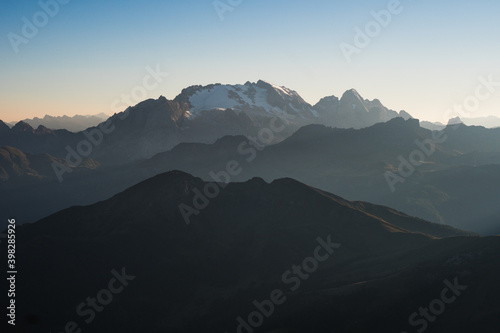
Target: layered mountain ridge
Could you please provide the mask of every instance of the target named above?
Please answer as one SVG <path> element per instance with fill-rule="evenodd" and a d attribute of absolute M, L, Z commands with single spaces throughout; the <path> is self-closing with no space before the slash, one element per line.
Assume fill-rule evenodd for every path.
<path fill-rule="evenodd" d="M 311 124 L 321 124 L 341 128 L 362 128 L 397 117 L 410 118 L 405 112 L 398 113 L 385 108 L 378 100 L 372 101 L 365 100 L 354 90 L 350 90 L 344 94 L 340 100 L 330 96 L 314 106 L 306 102 L 296 91 L 260 80 L 256 83 L 247 82 L 243 85 L 228 85 L 216 84 L 205 86 L 192 86 L 185 89 L 174 100 L 169 100 L 162 96 L 156 100 L 150 99 L 137 104 L 108 119 L 106 123 L 114 129 L 106 134 L 101 142 L 93 148 L 91 157 L 104 164 L 118 164 L 151 157 L 157 153 L 166 151 L 183 142 L 193 142 L 210 143 L 226 135 L 243 135 L 249 137 L 256 137 L 264 130 L 268 130 L 272 121 L 278 120 L 286 125 L 282 131 L 275 131 L 267 144 L 277 143 L 289 136 L 300 127 Z M 39 154 L 48 153 L 57 158 L 65 158 L 68 153 L 68 147 L 75 149 L 80 142 L 88 139 L 84 132 L 93 133 L 99 126 L 90 127 L 85 131 L 73 133 L 66 130 L 51 130 L 41 124 L 35 129 L 25 121 L 17 123 L 11 130 L 6 126 L 0 126 L 0 146 L 11 146 L 31 154 Z"/>
<path fill-rule="evenodd" d="M 33 221 L 63 208 L 75 205 L 89 204 L 109 197 L 136 183 L 163 172 L 174 170 L 182 170 L 207 180 L 213 179 L 211 175 L 223 172 L 231 161 L 237 162 L 242 171 L 231 177 L 230 181 L 244 181 L 256 176 L 261 177 L 268 181 L 283 177 L 290 177 L 352 200 L 360 200 L 388 206 L 429 221 L 450 225 L 483 234 L 499 234 L 500 230 L 495 219 L 500 213 L 500 200 L 494 190 L 500 186 L 499 170 L 500 149 L 496 142 L 500 142 L 500 130 L 461 125 L 448 127 L 437 136 L 447 139 L 441 142 L 434 142 L 436 133 L 420 127 L 419 120 L 396 118 L 386 123 L 380 123 L 360 130 L 331 128 L 323 125 L 310 125 L 303 127 L 282 142 L 264 147 L 255 146 L 254 141 L 242 135 L 229 135 L 210 143 L 181 143 L 169 151 L 160 153 L 149 159 L 117 166 L 105 166 L 92 159 L 87 160 L 72 172 L 64 174 L 63 181 L 59 182 L 47 159 L 43 168 L 38 163 L 33 166 L 45 179 L 43 183 L 32 177 L 11 178 L 0 183 L 0 188 L 10 193 L 0 205 L 5 214 L 20 217 L 21 223 Z M 400 177 L 398 168 L 403 167 L 407 174 L 391 189 L 385 177 L 388 172 Z M 422 152 L 423 147 L 428 150 L 423 165 L 413 166 L 409 161 L 414 152 Z M 15 189 L 14 183 L 23 185 L 22 189 Z M 25 191 L 24 187 L 30 187 L 32 191 Z M 13 163 L 6 159 L 6 165 Z M 95 187 L 102 189 L 96 193 Z M 52 200 L 55 195 L 59 200 Z"/>

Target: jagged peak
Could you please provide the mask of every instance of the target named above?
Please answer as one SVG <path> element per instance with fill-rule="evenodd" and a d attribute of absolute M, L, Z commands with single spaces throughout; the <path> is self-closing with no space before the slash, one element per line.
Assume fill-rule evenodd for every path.
<path fill-rule="evenodd" d="M 345 91 L 340 100 L 341 100 L 341 103 L 344 99 L 344 101 L 348 100 L 357 99 L 361 101 L 365 101 L 364 100 L 358 92 L 357 90 L 352 88 L 346 91 Z"/>
<path fill-rule="evenodd" d="M 448 121 L 448 125 L 451 125 L 464 124 L 460 117 L 456 116 L 458 117 L 452 118 Z"/>

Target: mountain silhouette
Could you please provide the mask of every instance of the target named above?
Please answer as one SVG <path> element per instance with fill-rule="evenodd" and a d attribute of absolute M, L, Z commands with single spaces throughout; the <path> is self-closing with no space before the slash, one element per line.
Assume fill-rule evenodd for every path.
<path fill-rule="evenodd" d="M 18 259 L 29 274 L 18 275 L 18 326 L 24 332 L 61 331 L 71 320 L 83 330 L 95 332 L 135 332 L 140 331 L 161 332 L 237 331 L 242 319 L 246 324 L 257 303 L 269 300 L 271 292 L 278 291 L 280 303 L 255 331 L 268 332 L 275 330 L 303 332 L 306 328 L 331 332 L 346 330 L 364 331 L 403 330 L 409 328 L 408 317 L 421 306 L 440 296 L 447 283 L 466 287 L 436 323 L 429 323 L 429 332 L 449 332 L 493 325 L 497 322 L 497 313 L 491 310 L 494 295 L 499 292 L 497 261 L 500 249 L 499 239 L 468 236 L 462 231 L 416 219 L 383 207 L 351 202 L 288 178 L 267 183 L 257 177 L 244 183 L 210 184 L 177 170 L 148 179 L 105 201 L 85 207 L 73 207 L 19 228 Z M 100 292 L 119 275 L 124 287 L 102 311 L 93 311 L 95 317 L 87 323 L 92 312 L 78 314 L 75 309 L 91 297 L 104 297 Z M 214 186 L 219 186 L 218 195 L 212 195 L 203 208 L 195 204 L 197 193 L 215 193 Z M 199 213 L 191 216 L 187 224 L 180 205 L 198 207 Z M 305 271 L 292 273 L 294 265 L 313 265 Z M 315 251 L 320 261 L 313 259 Z"/>

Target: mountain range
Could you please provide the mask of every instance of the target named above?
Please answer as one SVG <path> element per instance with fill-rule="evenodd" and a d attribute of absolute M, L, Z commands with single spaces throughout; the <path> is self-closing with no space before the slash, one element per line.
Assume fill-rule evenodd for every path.
<path fill-rule="evenodd" d="M 498 167 L 500 163 L 499 130 L 457 124 L 448 126 L 438 132 L 428 130 L 404 111 L 398 113 L 385 108 L 378 100 L 366 101 L 354 90 L 347 90 L 340 99 L 333 96 L 324 98 L 314 106 L 309 105 L 295 91 L 263 81 L 241 85 L 227 85 L 191 86 L 171 101 L 163 97 L 147 100 L 114 115 L 97 126 L 75 133 L 65 130 L 52 130 L 41 125 L 35 129 L 25 122 L 19 122 L 12 129 L 0 121 L 0 184 L 0 190 L 9 193 L 0 205 L 5 214 L 14 214 L 25 222 L 32 222 L 71 205 L 89 204 L 109 197 L 149 177 L 171 170 L 183 170 L 207 180 L 211 179 L 210 174 L 225 169 L 228 161 L 235 160 L 245 168 L 230 180 L 245 181 L 257 175 L 269 181 L 286 176 L 354 200 L 361 200 L 388 206 L 436 223 L 446 224 L 483 234 L 495 234 L 500 232 L 497 221 L 499 203 L 492 191 L 498 186 Z M 408 161 L 417 156 L 423 156 L 424 160 L 413 165 Z M 446 139 L 441 142 L 434 142 L 436 132 Z"/>
<path fill-rule="evenodd" d="M 70 117 L 65 115 L 63 116 L 54 116 L 46 115 L 42 118 L 34 117 L 36 118 L 21 120 L 25 123 L 29 125 L 34 128 L 38 128 L 40 126 L 55 130 L 56 129 L 65 129 L 72 132 L 78 132 L 97 125 L 108 118 L 109 116 L 103 113 L 93 115 L 77 115 Z M 12 122 L 8 124 L 12 127 L 16 125 L 19 122 Z"/>
<path fill-rule="evenodd" d="M 110 130 L 92 150 L 91 158 L 98 160 L 104 164 L 118 164 L 151 157 L 158 153 L 166 151 L 183 142 L 193 142 L 210 143 L 226 135 L 243 135 L 249 137 L 258 137 L 277 121 L 286 122 L 286 127 L 281 131 L 275 131 L 267 143 L 275 143 L 280 142 L 302 126 L 313 124 L 320 124 L 342 128 L 361 128 L 398 117 L 409 119 L 410 115 L 403 111 L 399 113 L 386 108 L 377 100 L 371 101 L 365 100 L 354 90 L 346 91 L 340 100 L 333 96 L 322 99 L 317 105 L 312 106 L 303 100 L 295 91 L 260 80 L 256 83 L 247 82 L 243 85 L 227 85 L 217 84 L 205 86 L 193 86 L 185 89 L 174 100 L 168 100 L 163 96 L 156 100 L 151 99 L 130 107 L 97 126 L 75 133 L 64 130 L 51 130 L 41 124 L 35 129 L 26 122 L 19 122 L 11 129 L 0 121 L 0 146 L 11 146 L 31 154 L 39 154 L 48 153 L 57 158 L 65 158 L 68 154 L 68 148 L 76 150 L 79 143 L 85 141 L 105 123 L 109 125 Z"/>
<path fill-rule="evenodd" d="M 258 176 L 270 181 L 286 176 L 353 200 L 361 200 L 391 207 L 432 222 L 445 224 L 483 234 L 498 234 L 499 197 L 493 194 L 500 184 L 500 148 L 495 143 L 500 141 L 500 130 L 460 125 L 447 127 L 441 134 L 447 139 L 441 143 L 433 142 L 436 133 L 420 127 L 418 120 L 397 118 L 390 121 L 359 130 L 330 128 L 322 125 L 305 126 L 280 143 L 263 147 L 244 136 L 226 136 L 212 144 L 196 143 L 182 143 L 167 152 L 160 153 L 149 159 L 118 165 L 102 165 L 96 160 L 88 158 L 78 166 L 64 165 L 72 171 L 64 174 L 62 183 L 53 168 L 55 158 L 44 155 L 30 155 L 14 148 L 4 148 L 4 153 L 0 155 L 4 181 L 0 182 L 0 190 L 10 193 L 0 205 L 5 214 L 15 214 L 23 221 L 32 222 L 58 210 L 74 205 L 90 204 L 107 198 L 145 179 L 170 170 L 182 170 L 207 180 L 213 180 L 213 175 L 222 175 L 230 161 L 236 161 L 241 167 L 241 171 L 226 181 L 244 181 Z M 412 166 L 409 161 L 413 153 L 428 149 L 422 165 Z M 399 178 L 399 168 L 410 174 L 391 185 L 387 177 L 388 172 Z"/>
<path fill-rule="evenodd" d="M 295 91 L 263 81 L 238 85 L 191 86 L 171 101 L 163 97 L 146 100 L 84 130 L 52 129 L 40 124 L 35 128 L 23 120 L 11 127 L 0 121 L 0 230 L 15 218 L 16 230 L 15 258 L 24 273 L 16 276 L 16 330 L 22 332 L 227 332 L 245 333 L 354 332 L 497 332 L 500 309 L 497 305 L 500 245 L 500 210 L 500 129 L 465 125 L 459 117 L 445 125 L 421 122 L 404 111 L 389 111 L 379 100 L 364 100 L 356 90 L 347 90 L 341 97 L 327 96 L 315 105 L 308 104 Z M 0 241 L 0 247 L 7 252 L 6 242 Z"/>
<path fill-rule="evenodd" d="M 458 117 L 459 122 L 469 126 L 481 126 L 487 128 L 500 128 L 500 118 L 495 116 L 488 116 L 486 117 L 476 117 L 474 118 Z M 446 125 L 438 122 L 434 122 L 422 121 L 422 127 L 432 130 L 440 130 L 445 129 Z"/>

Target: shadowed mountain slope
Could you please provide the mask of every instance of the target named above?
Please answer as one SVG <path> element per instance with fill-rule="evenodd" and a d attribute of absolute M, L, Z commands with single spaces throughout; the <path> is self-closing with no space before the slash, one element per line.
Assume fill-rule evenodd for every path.
<path fill-rule="evenodd" d="M 445 278 L 452 281 L 456 278 L 469 289 L 428 331 L 433 332 L 450 332 L 460 326 L 494 325 L 497 313 L 491 310 L 489 295 L 500 292 L 496 280 L 500 275 L 496 258 L 500 253 L 499 238 L 459 237 L 440 239 L 431 235 L 459 235 L 463 232 L 412 218 L 386 208 L 348 201 L 290 179 L 280 179 L 269 184 L 258 178 L 242 183 L 229 184 L 186 224 L 179 207 L 180 203 L 193 207 L 196 188 L 204 193 L 207 183 L 181 172 L 169 172 L 147 180 L 107 200 L 90 206 L 70 208 L 32 224 L 21 226 L 18 231 L 18 260 L 30 274 L 18 276 L 19 326 L 24 332 L 61 331 L 68 321 L 74 321 L 83 329 L 94 332 L 135 332 L 139 331 L 162 332 L 237 331 L 238 317 L 246 318 L 256 308 L 251 302 L 267 300 L 273 290 L 280 289 L 284 300 L 255 332 L 269 332 L 278 328 L 305 333 L 307 328 L 330 332 L 402 330 L 407 328 L 410 314 L 439 295 Z M 75 308 L 89 297 L 94 297 L 113 277 L 112 269 L 125 274 L 130 278 L 123 289 L 103 311 L 94 311 L 95 318 L 88 323 L 89 315 L 78 315 Z M 300 279 L 288 269 L 314 254 L 316 247 L 324 260 Z M 34 293 L 38 297 L 28 302 L 22 301 Z"/>

